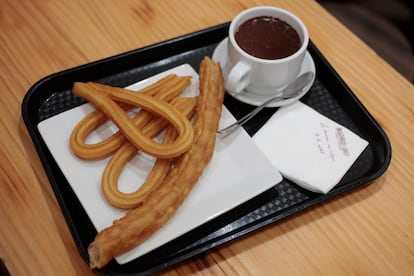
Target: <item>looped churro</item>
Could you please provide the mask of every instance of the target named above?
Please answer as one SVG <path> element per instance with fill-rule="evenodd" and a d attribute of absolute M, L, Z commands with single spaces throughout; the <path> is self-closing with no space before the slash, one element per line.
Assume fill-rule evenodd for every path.
<path fill-rule="evenodd" d="M 116 152 L 107 164 L 102 179 L 102 190 L 105 197 L 113 206 L 124 209 L 128 209 L 140 206 L 147 194 L 156 188 L 166 176 L 170 168 L 171 159 L 157 159 L 148 177 L 138 190 L 130 193 L 124 193 L 118 190 L 118 179 L 126 163 L 136 154 L 137 150 L 133 145 L 126 141 Z M 188 118 L 192 117 L 195 110 L 196 98 L 177 98 L 170 103 L 173 105 Z M 153 137 L 157 135 L 167 126 L 167 122 L 157 117 L 155 117 L 142 128 L 142 132 L 149 137 Z M 174 128 L 169 127 L 163 137 L 163 143 L 168 143 L 174 140 L 176 136 Z"/>
<path fill-rule="evenodd" d="M 130 91 L 125 89 L 113 87 L 95 83 L 84 83 L 76 82 L 73 87 L 73 91 L 75 95 L 86 99 L 97 107 L 109 118 L 115 123 L 129 142 L 139 149 L 148 154 L 158 158 L 170 158 L 178 156 L 188 150 L 192 143 L 194 134 L 192 126 L 188 119 L 174 107 L 167 103 L 147 95 Z M 159 143 L 146 136 L 137 128 L 132 120 L 118 104 L 118 102 L 125 103 L 129 105 L 139 107 L 155 115 L 163 118 L 171 124 L 177 131 L 177 138 L 172 142 L 167 144 Z"/>
<path fill-rule="evenodd" d="M 85 141 L 86 137 L 95 129 L 108 120 L 107 116 L 101 111 L 98 109 L 89 114 L 79 122 L 73 131 L 70 138 L 70 144 L 73 152 L 80 158 L 88 160 L 96 159 L 105 157 L 111 154 L 115 151 L 127 140 L 119 130 L 111 136 L 95 144 L 87 144 Z M 180 94 L 188 87 L 191 82 L 190 77 L 186 76 L 182 77 L 172 74 L 165 77 L 153 84 L 137 92 L 138 93 L 142 93 L 167 102 L 178 96 Z M 144 110 L 140 110 L 132 119 L 135 125 L 139 128 L 146 124 L 153 116 L 152 114 Z M 120 103 L 121 107 L 126 110 L 132 106 Z"/>

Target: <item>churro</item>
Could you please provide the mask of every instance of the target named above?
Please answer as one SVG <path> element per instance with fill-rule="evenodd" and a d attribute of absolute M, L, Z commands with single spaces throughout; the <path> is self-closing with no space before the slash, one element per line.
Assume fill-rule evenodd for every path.
<path fill-rule="evenodd" d="M 171 159 L 157 159 L 148 177 L 142 185 L 136 191 L 129 193 L 121 192 L 118 188 L 118 179 L 124 167 L 130 159 L 136 155 L 137 149 L 126 140 L 123 145 L 117 150 L 108 163 L 105 169 L 102 179 L 102 190 L 105 197 L 113 206 L 124 209 L 129 209 L 140 206 L 148 193 L 156 188 L 159 184 L 166 176 L 170 168 Z M 173 105 L 189 119 L 195 113 L 196 98 L 176 98 L 170 103 Z M 153 137 L 157 135 L 167 126 L 167 122 L 157 117 L 155 117 L 142 128 L 142 132 L 149 137 Z M 168 128 L 163 138 L 163 143 L 168 143 L 175 139 L 176 134 L 174 128 Z"/>
<path fill-rule="evenodd" d="M 97 109 L 97 110 L 89 114 L 77 124 L 72 133 L 70 139 L 70 145 L 73 152 L 79 157 L 83 159 L 90 160 L 101 158 L 108 156 L 118 149 L 127 139 L 126 139 L 119 130 L 111 136 L 95 144 L 87 144 L 85 141 L 89 134 L 95 129 L 108 120 L 108 118 L 101 110 Z M 170 74 L 151 85 L 138 91 L 137 93 L 142 93 L 156 98 L 168 102 L 182 93 L 191 83 L 190 77 L 186 76 L 179 76 L 172 74 Z M 145 125 L 153 116 L 152 114 L 144 110 L 142 110 L 134 116 L 132 120 L 137 127 Z M 120 107 L 126 110 L 132 107 L 130 105 L 120 104 Z"/>
<path fill-rule="evenodd" d="M 192 143 L 194 134 L 192 126 L 188 119 L 173 106 L 165 102 L 141 93 L 136 93 L 125 89 L 93 83 L 87 83 L 75 82 L 73 88 L 73 93 L 77 96 L 84 98 L 95 105 L 99 109 L 118 126 L 124 137 L 138 149 L 157 158 L 170 158 L 178 156 L 182 154 L 188 150 Z M 129 105 L 139 107 L 155 115 L 163 118 L 171 124 L 177 131 L 177 138 L 172 142 L 167 144 L 159 143 L 146 136 L 137 128 L 132 120 L 118 104 L 118 102 L 125 103 Z"/>
<path fill-rule="evenodd" d="M 128 212 L 123 218 L 114 221 L 113 225 L 100 232 L 88 248 L 90 263 L 91 268 L 99 268 L 104 266 L 114 257 L 136 246 L 147 239 L 171 217 L 187 196 L 201 175 L 204 169 L 212 158 L 224 95 L 223 78 L 219 64 L 206 57 L 200 64 L 200 94 L 197 100 L 196 112 L 194 116 L 194 140 L 189 149 L 175 160 L 173 165 L 170 169 L 168 175 L 159 185 L 156 189 L 152 190 L 144 200 L 143 205 Z"/>

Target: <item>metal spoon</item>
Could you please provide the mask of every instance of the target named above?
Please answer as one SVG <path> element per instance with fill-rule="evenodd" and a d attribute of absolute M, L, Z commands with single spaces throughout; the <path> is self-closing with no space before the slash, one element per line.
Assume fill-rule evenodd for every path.
<path fill-rule="evenodd" d="M 267 100 L 240 119 L 234 123 L 218 131 L 217 130 L 217 134 L 222 135 L 226 135 L 232 132 L 240 126 L 244 125 L 248 121 L 264 108 L 274 101 L 279 100 L 283 100 L 296 97 L 302 93 L 306 88 L 307 90 L 312 83 L 314 72 L 307 72 L 300 75 L 286 87 L 282 91 L 280 95 L 271 98 Z"/>

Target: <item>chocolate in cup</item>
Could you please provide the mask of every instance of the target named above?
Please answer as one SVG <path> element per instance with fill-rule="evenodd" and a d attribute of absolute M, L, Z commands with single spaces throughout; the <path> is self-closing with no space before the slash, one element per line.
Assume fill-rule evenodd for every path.
<path fill-rule="evenodd" d="M 285 21 L 275 17 L 269 16 L 258 16 L 260 17 L 255 17 L 246 21 L 240 25 L 235 34 L 235 40 L 240 47 L 249 54 L 262 59 L 280 59 L 291 55 L 300 49 L 302 43 L 296 30 Z"/>
<path fill-rule="evenodd" d="M 227 62 L 226 67 L 229 72 L 226 78 L 226 88 L 229 93 L 237 94 L 243 91 L 249 93 L 265 96 L 271 96 L 278 93 L 278 88 L 285 86 L 296 78 L 300 71 L 303 60 L 305 56 L 309 40 L 309 35 L 306 27 L 302 21 L 295 15 L 286 10 L 274 7 L 264 6 L 259 6 L 244 11 L 237 15 L 232 21 L 229 28 L 227 47 Z M 295 50 L 293 46 L 283 46 L 279 49 L 290 48 L 291 53 L 279 58 L 265 58 L 257 57 L 253 54 L 249 54 L 248 50 L 244 50 L 236 41 L 236 33 L 242 24 L 254 18 L 268 18 L 272 17 L 278 20 L 285 23 L 294 30 L 293 35 L 297 34 L 300 40 L 300 44 L 299 49 Z M 256 31 L 250 31 L 251 39 L 258 34 L 266 35 L 267 31 Z M 286 43 L 285 38 L 280 38 L 271 41 L 282 44 Z M 281 52 L 283 50 L 274 50 Z"/>

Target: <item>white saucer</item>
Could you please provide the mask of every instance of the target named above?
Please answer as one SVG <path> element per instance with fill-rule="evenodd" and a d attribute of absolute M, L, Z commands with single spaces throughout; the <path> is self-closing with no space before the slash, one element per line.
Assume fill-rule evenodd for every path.
<path fill-rule="evenodd" d="M 224 78 L 226 79 L 228 72 L 226 64 L 227 64 L 227 54 L 226 56 L 227 48 L 227 38 L 226 38 L 220 42 L 214 51 L 212 56 L 212 60 L 220 62 L 223 72 Z M 236 94 L 228 93 L 233 97 L 245 103 L 257 106 L 261 104 L 270 98 L 267 96 L 263 96 L 245 91 L 240 92 L 242 93 Z M 310 71 L 314 73 L 314 77 L 312 81 L 313 82 L 315 78 L 315 71 L 316 71 L 314 62 L 309 52 L 307 51 L 303 62 L 302 67 L 299 73 L 300 74 Z M 309 89 L 304 90 L 304 92 L 294 98 L 278 101 L 268 105 L 270 107 L 278 107 L 287 105 L 292 103 L 298 100 L 304 96 L 309 90 L 311 86 L 309 86 Z M 283 87 L 279 88 L 280 91 Z"/>

